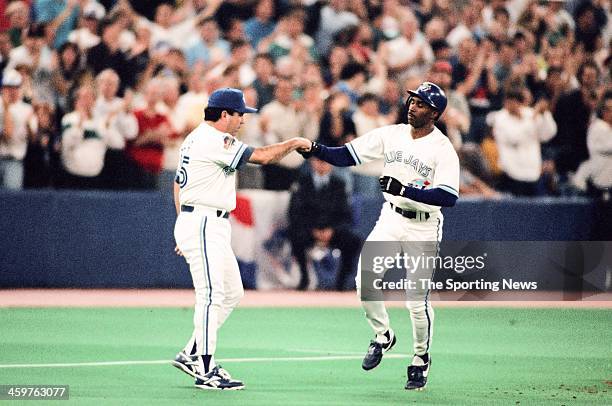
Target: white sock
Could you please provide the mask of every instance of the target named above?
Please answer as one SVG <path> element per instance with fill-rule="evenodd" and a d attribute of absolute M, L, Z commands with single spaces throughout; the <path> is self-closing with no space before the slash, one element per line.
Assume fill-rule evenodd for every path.
<path fill-rule="evenodd" d="M 382 344 L 386 344 L 389 343 L 392 335 L 390 328 L 386 333 L 388 333 L 389 334 L 389 338 L 385 333 L 381 334 L 377 334 L 376 337 L 375 341 L 378 343 Z"/>
<path fill-rule="evenodd" d="M 426 364 L 422 358 L 420 357 L 422 356 L 414 355 L 411 365 L 418 366 L 422 366 L 426 365 Z"/>

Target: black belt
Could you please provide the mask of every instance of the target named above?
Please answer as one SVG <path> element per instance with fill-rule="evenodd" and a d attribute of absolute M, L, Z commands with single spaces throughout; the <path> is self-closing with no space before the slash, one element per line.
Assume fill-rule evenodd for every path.
<path fill-rule="evenodd" d="M 229 218 L 229 213 L 228 211 L 220 210 L 216 210 L 216 213 L 217 217 L 227 219 Z M 181 211 L 184 212 L 192 212 L 196 209 L 192 206 L 188 205 L 181 205 Z M 215 209 L 210 209 L 213 210 Z"/>
<path fill-rule="evenodd" d="M 398 207 L 391 203 L 390 204 L 392 210 L 406 218 L 413 219 L 417 218 L 417 212 L 415 211 L 405 210 Z M 430 214 L 425 212 L 424 215 L 426 220 L 428 220 L 430 216 Z"/>

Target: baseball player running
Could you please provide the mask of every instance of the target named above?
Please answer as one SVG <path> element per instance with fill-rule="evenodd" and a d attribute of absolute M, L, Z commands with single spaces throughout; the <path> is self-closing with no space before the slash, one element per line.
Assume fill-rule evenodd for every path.
<path fill-rule="evenodd" d="M 430 82 L 424 82 L 414 91 L 409 91 L 410 96 L 407 101 L 408 124 L 390 125 L 373 130 L 341 147 L 329 147 L 313 142 L 309 150 L 301 153 L 306 157 L 315 156 L 337 166 L 353 166 L 379 159 L 385 162 L 380 184 L 385 200 L 380 216 L 367 241 L 393 241 L 434 242 L 435 248 L 441 239 L 443 218 L 440 208 L 453 206 L 458 198 L 459 180 L 459 159 L 450 141 L 433 125 L 443 112 L 447 104 L 447 98 L 440 87 Z M 421 390 L 425 388 L 431 363 L 429 352 L 432 337 L 434 314 L 428 298 L 430 290 L 422 290 L 406 302 L 412 320 L 414 356 L 407 370 L 406 390 Z M 363 370 L 371 370 L 381 362 L 384 353 L 395 345 L 396 339 L 383 301 L 368 301 L 361 298 L 367 319 L 376 335 L 370 344 L 362 364 Z M 361 263 L 357 275 L 357 293 L 361 295 Z M 434 270 L 419 271 L 420 278 L 426 275 L 431 279 Z"/>
<path fill-rule="evenodd" d="M 174 234 L 177 245 L 176 253 L 185 257 L 189 265 L 196 296 L 193 333 L 183 350 L 176 355 L 173 365 L 195 378 L 196 387 L 204 389 L 233 390 L 245 388 L 241 381 L 232 378 L 227 371 L 215 363 L 214 356 L 217 343 L 217 332 L 244 295 L 237 261 L 230 245 L 231 228 L 228 219 L 229 213 L 236 207 L 235 172 L 246 163 L 266 164 L 278 161 L 294 150 L 310 148 L 311 142 L 304 138 L 294 138 L 284 142 L 257 148 L 253 148 L 234 138 L 244 121 L 243 114 L 258 111 L 246 106 L 242 91 L 226 87 L 212 93 L 204 113 L 204 121 L 187 136 L 180 149 L 180 166 L 177 170 L 174 188 L 174 199 L 178 217 L 175 225 Z"/>

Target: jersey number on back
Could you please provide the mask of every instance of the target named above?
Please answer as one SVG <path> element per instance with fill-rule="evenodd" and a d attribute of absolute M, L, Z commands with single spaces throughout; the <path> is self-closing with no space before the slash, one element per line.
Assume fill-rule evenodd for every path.
<path fill-rule="evenodd" d="M 187 168 L 186 168 L 189 162 L 189 156 L 184 155 L 182 156 L 181 157 L 181 164 L 180 168 L 178 168 L 176 176 L 176 181 L 179 185 L 181 189 L 182 188 L 187 184 L 188 177 L 187 172 Z"/>

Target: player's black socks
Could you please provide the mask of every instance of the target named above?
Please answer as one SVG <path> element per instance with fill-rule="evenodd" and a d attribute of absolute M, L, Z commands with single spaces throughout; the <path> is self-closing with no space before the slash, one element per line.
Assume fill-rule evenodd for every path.
<path fill-rule="evenodd" d="M 202 356 L 203 360 L 203 364 L 205 373 L 208 373 L 210 370 L 210 364 L 212 359 L 212 355 L 204 355 Z"/>

